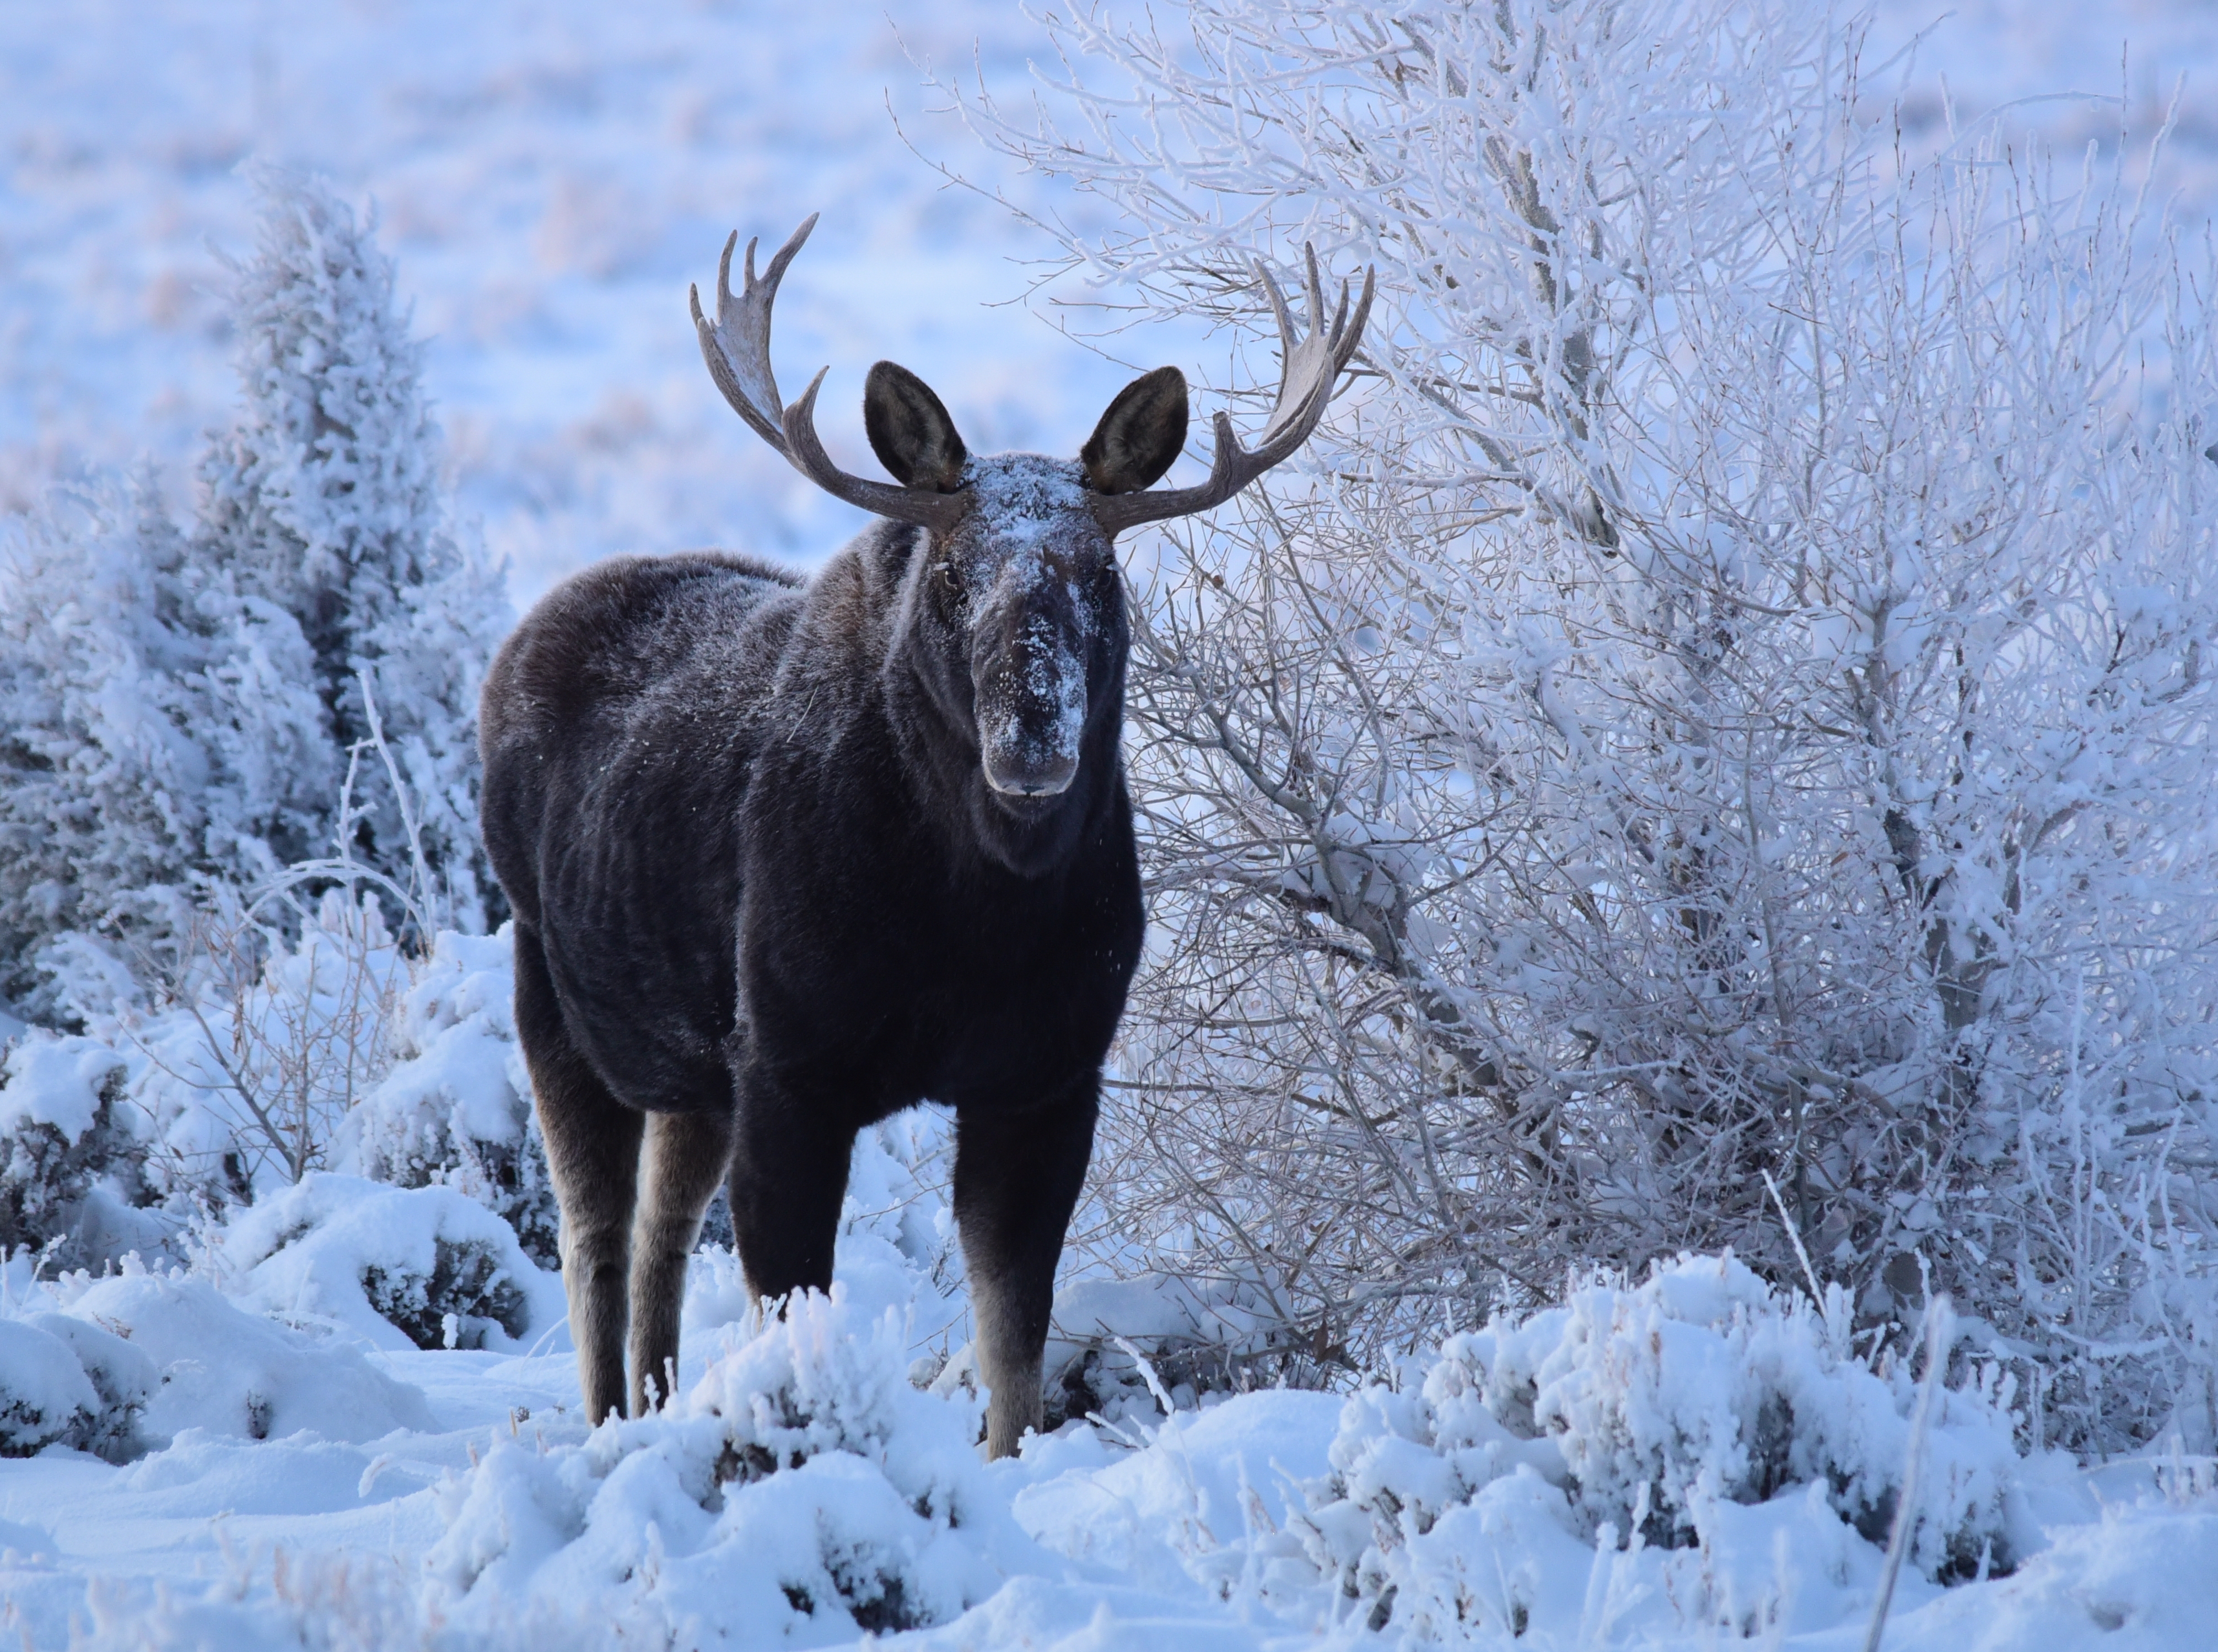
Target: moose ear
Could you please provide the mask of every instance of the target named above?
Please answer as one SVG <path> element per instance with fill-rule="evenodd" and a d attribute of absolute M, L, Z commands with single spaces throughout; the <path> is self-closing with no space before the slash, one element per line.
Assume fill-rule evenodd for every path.
<path fill-rule="evenodd" d="M 1166 473 L 1184 446 L 1188 422 L 1187 388 L 1181 372 L 1167 366 L 1147 374 L 1130 384 L 1112 400 L 1080 455 L 1087 479 L 1100 494 L 1118 494 L 1145 489 Z"/>
<path fill-rule="evenodd" d="M 865 430 L 872 449 L 889 473 L 907 487 L 945 493 L 958 490 L 968 451 L 943 403 L 923 381 L 901 365 L 881 360 L 870 369 L 864 387 L 864 409 Z"/>

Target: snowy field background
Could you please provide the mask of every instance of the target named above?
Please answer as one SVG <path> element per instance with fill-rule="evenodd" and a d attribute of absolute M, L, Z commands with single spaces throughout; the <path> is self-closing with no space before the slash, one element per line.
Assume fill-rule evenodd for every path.
<path fill-rule="evenodd" d="M 1175 1392 L 1179 1334 L 1238 1309 L 1082 1281 L 1061 1299 L 1055 1352 L 1101 1414 L 992 1468 L 975 1460 L 956 1260 L 931 1119 L 878 1131 L 859 1148 L 835 1298 L 765 1330 L 752 1322 L 728 1253 L 696 1259 L 679 1401 L 668 1416 L 585 1431 L 555 1281 L 462 1192 L 318 1178 L 216 1234 L 192 1274 L 40 1279 L 21 1257 L 0 1278 L 0 1433 L 40 1455 L 0 1463 L 0 1628 L 34 1647 L 833 1644 L 920 1621 L 923 1645 L 1185 1648 L 1365 1643 L 1378 1637 L 1532 1645 L 1862 1644 L 1916 1400 L 1906 1355 L 1871 1371 L 1842 1358 L 1825 1322 L 1713 1258 L 1472 1339 L 1364 1394 Z M 1115 297 L 1066 282 L 1028 309 L 1030 241 L 1001 207 L 945 183 L 903 141 L 1039 211 L 1097 211 L 1047 180 L 1009 176 L 935 108 L 916 65 L 970 65 L 1013 94 L 1039 35 L 1019 11 L 981 0 L 813 8 L 15 3 L 0 13 L 0 510 L 23 509 L 52 479 L 152 455 L 182 502 L 186 458 L 233 400 L 220 260 L 251 242 L 250 156 L 315 170 L 378 211 L 423 334 L 460 506 L 508 566 L 518 604 L 598 555 L 719 542 L 815 560 L 857 523 L 744 433 L 707 383 L 683 306 L 732 226 L 775 240 L 813 209 L 827 214 L 781 306 L 780 360 L 794 374 L 831 362 L 827 439 L 858 460 L 853 402 L 868 362 L 889 355 L 936 384 L 975 447 L 1073 449 L 1131 370 L 1171 360 L 1208 379 L 1223 365 L 1200 335 L 1064 339 L 1113 325 Z M 1919 1498 L 1931 1547 L 1906 1566 L 1886 1643 L 1895 1648 L 2208 1646 L 2218 1616 L 2218 1507 L 2208 1460 L 2185 1450 L 2090 1469 L 2014 1456 L 2003 1392 L 1972 1386 L 1939 1408 Z M 2043 93 L 2125 94 L 2128 131 L 2151 134 L 2181 73 L 2189 86 L 2165 182 L 2192 216 L 2218 202 L 2218 14 L 2192 4 L 1966 5 L 1924 46 L 1905 106 L 1913 146 L 1988 108 Z M 496 950 L 461 962 L 373 1115 L 520 1106 Z M 7 1098 L 88 1129 L 111 1070 L 152 1098 L 142 1055 L 40 1043 L 13 1056 Z M 431 1284 L 437 1241 L 480 1247 L 482 1316 L 444 1323 Z M 2068 98 L 2015 111 L 2061 145 L 2110 139 L 2118 106 Z M 1881 53 L 1938 9 L 1888 0 Z M 1159 1358 L 1168 1421 L 1112 1328 Z M 395 1328 L 412 1288 L 431 1349 Z"/>
<path fill-rule="evenodd" d="M 270 0 L 10 0 L 0 29 L 0 509 L 22 509 L 54 475 L 155 455 L 183 498 L 182 463 L 232 397 L 219 256 L 250 247 L 253 207 L 236 165 L 251 155 L 325 174 L 346 198 L 375 201 L 429 354 L 427 383 L 445 427 L 462 513 L 479 520 L 522 605 L 565 573 L 612 552 L 735 544 L 813 562 L 860 523 L 748 437 L 709 385 L 685 311 L 686 283 L 709 281 L 730 229 L 777 242 L 812 210 L 826 214 L 780 304 L 779 360 L 795 374 L 829 362 L 826 439 L 864 466 L 855 411 L 863 370 L 881 356 L 902 361 L 939 389 L 975 451 L 1022 446 L 1072 452 L 1131 373 L 1171 361 L 1208 378 L 1223 373 L 1203 337 L 1114 333 L 1116 295 L 1067 281 L 1028 309 L 1032 260 L 1049 251 L 989 199 L 946 184 L 918 151 L 980 185 L 1084 224 L 1100 206 L 1046 179 L 1022 177 L 971 141 L 922 77 L 981 71 L 1001 96 L 1019 97 L 1044 35 L 1005 0 L 605 7 L 573 3 L 276 5 Z M 1988 0 L 1960 7 L 1923 48 L 1906 106 L 1915 143 L 1938 140 L 1948 96 L 1964 121 L 2015 99 L 2067 91 L 2110 97 L 2029 105 L 2018 114 L 2066 147 L 2115 135 L 2121 90 L 2136 140 L 2153 133 L 2179 75 L 2189 78 L 2170 181 L 2197 214 L 2218 200 L 2218 121 L 2196 71 L 2218 65 L 2218 13 L 2177 0 L 2066 8 Z M 1945 9 L 1930 0 L 1884 0 L 1873 58 L 1883 58 Z M 1056 336 L 1056 321 L 1097 342 L 1091 349 Z"/>

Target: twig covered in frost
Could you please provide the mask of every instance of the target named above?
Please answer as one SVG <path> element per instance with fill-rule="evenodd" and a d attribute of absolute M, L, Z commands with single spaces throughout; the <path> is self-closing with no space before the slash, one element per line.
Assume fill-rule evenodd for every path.
<path fill-rule="evenodd" d="M 1954 1337 L 1955 1320 L 1950 1299 L 1944 1295 L 1933 1299 L 1928 1306 L 1925 1345 L 1926 1369 L 1918 1395 L 1884 1566 L 1862 1652 L 1878 1652 L 1904 1556 L 1911 1544 L 1920 1516 L 1918 1502 L 1931 1411 Z"/>

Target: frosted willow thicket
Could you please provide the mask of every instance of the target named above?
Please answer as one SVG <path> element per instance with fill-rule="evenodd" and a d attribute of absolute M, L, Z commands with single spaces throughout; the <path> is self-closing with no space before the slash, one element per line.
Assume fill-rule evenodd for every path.
<path fill-rule="evenodd" d="M 1822 1276 L 1849 1284 L 1871 1340 L 1946 1287 L 2028 1379 L 2027 1425 L 2052 1442 L 2103 1446 L 2143 1435 L 2212 1380 L 2213 818 L 2210 752 L 2214 391 L 2208 271 L 2136 191 L 2137 154 L 2060 167 L 1982 126 L 1914 165 L 1859 60 L 1862 30 L 1781 3 L 1371 8 L 1209 0 L 1141 22 L 1057 15 L 1081 125 L 1042 129 L 976 96 L 966 106 L 987 140 L 1112 199 L 1126 227 L 1066 251 L 1156 312 L 1201 313 L 1269 337 L 1242 278 L 1248 257 L 1312 239 L 1334 267 L 1380 269 L 1367 364 L 1299 478 L 1168 545 L 1138 605 L 1131 739 L 1155 931 L 1128 1030 L 1104 1189 L 1116 1230 L 1241 1286 L 1328 1358 L 1559 1290 L 1568 1268 L 1729 1244 L 1780 1279 L 1800 1278 L 1768 1172 Z"/>

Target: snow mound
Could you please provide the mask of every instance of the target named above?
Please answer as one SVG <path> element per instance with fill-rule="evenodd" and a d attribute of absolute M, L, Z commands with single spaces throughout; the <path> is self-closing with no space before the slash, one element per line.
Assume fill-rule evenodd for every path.
<path fill-rule="evenodd" d="M 146 1126 L 143 1112 L 127 1093 L 126 1060 L 96 1040 L 32 1029 L 10 1044 L 0 1075 L 0 1249 L 55 1247 L 55 1260 L 64 1268 L 98 1263 L 137 1247 L 154 1247 L 171 1225 L 142 1208 L 152 1200 L 142 1174 Z"/>
<path fill-rule="evenodd" d="M 565 1309 L 560 1278 L 542 1273 L 522 1251 L 513 1229 L 486 1207 L 451 1187 L 400 1188 L 335 1173 L 317 1173 L 239 1213 L 214 1242 L 212 1260 L 235 1282 L 234 1291 L 244 1302 L 299 1324 L 330 1326 L 381 1348 L 505 1348 L 562 1319 Z"/>
<path fill-rule="evenodd" d="M 138 1426 L 156 1447 L 189 1429 L 254 1439 L 281 1439 L 305 1430 L 332 1440 L 365 1443 L 401 1429 L 430 1432 L 437 1426 L 420 1391 L 376 1370 L 356 1348 L 334 1340 L 319 1341 L 235 1306 L 204 1280 L 138 1271 L 87 1284 L 64 1310 L 71 1317 L 125 1342 L 161 1374 Z M 142 1367 L 115 1368 L 124 1378 Z"/>
<path fill-rule="evenodd" d="M 27 1457 L 90 1428 L 97 1414 L 98 1397 L 81 1365 L 67 1345 L 40 1327 L 15 1321 L 0 1320 L 0 1457 Z"/>
<path fill-rule="evenodd" d="M 0 1087 L 0 1131 L 13 1134 L 27 1125 L 46 1124 L 72 1147 L 93 1127 L 104 1104 L 112 1100 L 125 1068 L 124 1060 L 94 1039 L 34 1029 L 9 1049 Z"/>
<path fill-rule="evenodd" d="M 507 1220 L 534 1260 L 551 1265 L 557 1255 L 555 1204 L 531 1114 L 530 1083 L 514 1030 L 511 927 L 488 937 L 442 931 L 399 1002 L 391 1033 L 396 1060 L 389 1073 L 344 1117 L 335 1135 L 334 1161 L 341 1170 L 407 1187 L 443 1185 L 455 1188 Z"/>
<path fill-rule="evenodd" d="M 1255 1356 L 1298 1349 L 1298 1340 L 1278 1315 L 1259 1303 L 1253 1286 L 1244 1282 L 1154 1273 L 1127 1278 L 1081 1278 L 1065 1286 L 1054 1299 L 1043 1363 L 1048 1430 L 1075 1417 L 1095 1416 L 1114 1426 L 1153 1421 L 1162 1409 L 1154 1390 L 1162 1389 L 1173 1410 L 1193 1409 L 1205 1395 L 1235 1391 L 1248 1385 L 1247 1369 Z"/>
<path fill-rule="evenodd" d="M 517 1601 L 558 1607 L 565 1616 L 651 1626 L 684 1643 L 827 1644 L 872 1632 L 945 1623 L 994 1593 L 1013 1562 L 1036 1552 L 1015 1529 L 976 1456 L 981 1411 L 976 1401 L 921 1393 L 907 1380 L 907 1328 L 896 1312 L 870 1319 L 836 1284 L 833 1295 L 795 1297 L 783 1317 L 726 1349 L 679 1406 L 643 1420 L 610 1420 L 577 1444 L 496 1440 L 492 1453 L 441 1492 L 447 1532 L 426 1559 L 429 1571 L 470 1606 L 490 1612 Z"/>
<path fill-rule="evenodd" d="M 53 1284 L 38 1279 L 33 1259 L 21 1252 L 0 1266 L 0 1457 L 28 1457 L 54 1444 L 96 1454 L 115 1463 L 128 1461 L 146 1448 L 139 1421 L 160 1383 L 159 1371 L 146 1353 L 111 1330 L 59 1311 L 60 1299 Z"/>

